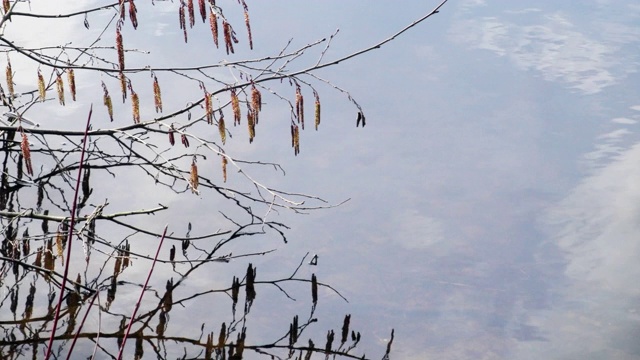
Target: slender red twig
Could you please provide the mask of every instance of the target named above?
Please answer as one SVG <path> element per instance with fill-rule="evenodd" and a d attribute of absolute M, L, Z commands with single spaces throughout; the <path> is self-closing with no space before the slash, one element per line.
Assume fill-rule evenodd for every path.
<path fill-rule="evenodd" d="M 92 105 L 91 105 L 87 120 L 83 141 L 83 143 L 77 177 L 76 185 L 74 193 L 74 198 L 71 211 L 71 216 L 69 230 L 67 237 L 67 262 L 66 262 L 59 296 L 50 337 L 47 348 L 46 354 L 44 359 L 47 360 L 50 358 L 52 348 L 58 321 L 59 321 L 61 308 L 64 295 L 64 291 L 68 277 L 71 254 L 72 242 L 76 211 L 84 160 L 88 135 L 92 113 Z"/>
<path fill-rule="evenodd" d="M 160 252 L 162 244 L 165 238 L 168 227 L 166 224 L 162 235 L 155 255 L 150 269 L 148 273 L 147 278 L 142 289 L 138 300 L 135 305 L 133 313 L 130 320 L 121 345 L 117 358 L 117 360 L 121 360 L 124 348 L 133 323 L 137 312 L 140 306 L 145 290 L 147 287 L 149 282 Z"/>

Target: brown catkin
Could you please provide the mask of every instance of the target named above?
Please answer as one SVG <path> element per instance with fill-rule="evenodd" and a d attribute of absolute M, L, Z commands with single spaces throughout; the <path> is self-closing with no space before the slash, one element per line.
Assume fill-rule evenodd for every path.
<path fill-rule="evenodd" d="M 218 25 L 216 13 L 212 11 L 209 16 L 210 26 L 215 46 L 216 46 L 217 49 L 219 47 L 218 36 Z"/>
<path fill-rule="evenodd" d="M 232 35 L 233 30 L 230 24 L 224 20 L 223 21 L 223 31 L 226 49 L 227 55 L 231 54 L 229 53 L 234 53 L 233 42 L 233 33 Z"/>
<path fill-rule="evenodd" d="M 234 113 L 234 126 L 240 124 L 241 118 L 241 113 L 238 96 L 237 95 L 235 91 L 235 89 L 231 89 L 231 94 L 230 94 L 233 113 Z"/>
<path fill-rule="evenodd" d="M 220 112 L 220 118 L 218 121 L 218 128 L 222 143 L 225 144 L 226 140 L 226 131 L 225 126 L 224 117 L 221 111 Z"/>
<path fill-rule="evenodd" d="M 30 147 L 28 139 L 25 133 L 23 131 L 22 136 L 21 145 L 21 149 L 25 164 L 27 169 L 27 173 L 31 176 L 33 175 L 33 171 L 30 153 Z"/>
<path fill-rule="evenodd" d="M 64 106 L 65 105 L 64 90 L 64 86 L 62 78 L 60 73 L 57 74 L 56 82 L 57 96 L 58 94 L 59 103 Z"/>
<path fill-rule="evenodd" d="M 259 120 L 259 113 L 261 110 L 261 103 L 262 103 L 260 91 L 254 86 L 256 85 L 252 85 L 251 94 L 251 106 L 254 111 L 254 113 L 255 123 L 258 124 Z"/>
<path fill-rule="evenodd" d="M 255 136 L 255 122 L 254 111 L 250 108 L 247 113 L 247 120 L 249 136 L 249 142 L 252 143 Z"/>
<path fill-rule="evenodd" d="M 103 102 L 106 107 L 111 121 L 113 122 L 113 108 L 112 101 L 107 88 L 103 81 L 102 83 L 103 91 Z"/>
<path fill-rule="evenodd" d="M 162 112 L 162 103 L 161 92 L 159 84 L 156 76 L 154 74 L 153 88 L 154 96 L 155 108 L 156 112 Z"/>
<path fill-rule="evenodd" d="M 321 106 L 319 98 L 319 97 L 316 93 L 315 98 L 315 128 L 317 131 L 321 121 Z"/>
<path fill-rule="evenodd" d="M 301 123 L 302 128 L 304 131 L 304 99 L 299 86 L 297 86 L 296 89 L 296 114 L 298 119 L 298 123 Z"/>
<path fill-rule="evenodd" d="M 207 123 L 209 124 L 213 124 L 213 111 L 211 95 L 205 89 L 204 91 L 204 95 L 205 107 Z"/>
<path fill-rule="evenodd" d="M 249 46 L 252 51 L 253 49 L 252 34 L 251 30 L 249 14 L 247 10 L 244 11 L 244 16 L 246 27 L 248 32 Z"/>
<path fill-rule="evenodd" d="M 133 120 L 135 124 L 139 124 L 140 122 L 140 118 L 139 99 L 138 94 L 131 89 L 130 88 L 131 93 L 132 111 L 133 116 Z"/>
<path fill-rule="evenodd" d="M 64 266 L 64 260 L 63 245 L 62 240 L 63 242 L 63 236 L 61 231 L 58 231 L 56 237 L 56 249 L 57 257 L 60 257 L 61 261 L 61 265 Z"/>
<path fill-rule="evenodd" d="M 294 153 L 296 156 L 298 155 L 300 151 L 299 138 L 299 128 L 297 125 L 293 125 L 293 141 Z"/>
<path fill-rule="evenodd" d="M 125 66 L 124 51 L 122 34 L 121 34 L 119 26 L 116 29 L 116 46 L 118 58 L 119 70 L 122 71 L 124 70 Z"/>
<path fill-rule="evenodd" d="M 7 85 L 10 97 L 11 98 L 15 97 L 14 96 L 14 89 L 13 74 L 11 64 L 9 58 L 7 57 L 6 77 Z"/>
<path fill-rule="evenodd" d="M 46 97 L 46 89 L 44 79 L 42 74 L 40 70 L 39 69 L 37 74 L 38 78 L 38 85 L 39 95 L 40 101 L 44 101 Z"/>
<path fill-rule="evenodd" d="M 227 166 L 228 162 L 227 158 L 223 153 L 222 158 L 222 169 L 223 179 L 226 184 L 227 178 Z"/>
<path fill-rule="evenodd" d="M 73 101 L 76 101 L 76 88 L 74 71 L 73 69 L 69 69 L 67 73 L 68 77 L 68 84 L 69 88 L 72 98 Z"/>
<path fill-rule="evenodd" d="M 10 8 L 10 1 L 8 0 L 3 0 L 3 9 L 5 14 L 9 12 Z"/>
<path fill-rule="evenodd" d="M 197 189 L 199 184 L 198 169 L 195 160 L 193 160 L 191 166 L 190 177 L 190 181 L 191 189 L 193 193 L 197 193 Z"/>
<path fill-rule="evenodd" d="M 119 75 L 120 86 L 122 95 L 122 99 L 123 103 L 126 101 L 127 93 L 126 89 L 127 87 L 127 79 L 123 72 L 120 72 Z"/>

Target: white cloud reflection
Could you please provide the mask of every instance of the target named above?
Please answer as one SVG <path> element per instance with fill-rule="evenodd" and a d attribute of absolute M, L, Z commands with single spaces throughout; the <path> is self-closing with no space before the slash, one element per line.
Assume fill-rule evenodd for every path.
<path fill-rule="evenodd" d="M 554 358 L 619 359 L 638 359 L 638 341 L 631 334 L 637 334 L 640 292 L 637 283 L 640 272 L 640 222 L 640 142 L 616 156 L 615 160 L 597 170 L 590 176 L 586 178 L 564 199 L 549 211 L 546 221 L 554 231 L 554 241 L 565 255 L 566 263 L 565 274 L 569 282 L 558 291 L 562 296 L 555 305 L 553 311 L 543 311 L 532 317 L 531 321 L 539 325 L 551 341 L 539 344 L 535 350 L 520 343 L 519 349 L 529 355 L 554 353 Z"/>
<path fill-rule="evenodd" d="M 451 35 L 454 41 L 465 44 L 474 49 L 490 50 L 500 56 L 505 56 L 519 69 L 536 71 L 546 80 L 564 83 L 584 94 L 594 94 L 617 83 L 630 72 L 636 71 L 619 55 L 619 46 L 612 43 L 626 43 L 638 41 L 637 31 L 622 24 L 602 23 L 598 26 L 602 31 L 604 39 L 595 39 L 591 33 L 562 12 L 545 12 L 538 9 L 526 9 L 520 10 L 509 10 L 498 13 L 499 17 L 469 17 L 462 11 L 463 17 L 452 26 Z"/>

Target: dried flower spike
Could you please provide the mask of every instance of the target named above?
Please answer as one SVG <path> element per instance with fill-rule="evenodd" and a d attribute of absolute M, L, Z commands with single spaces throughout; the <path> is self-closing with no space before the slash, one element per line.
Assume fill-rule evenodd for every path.
<path fill-rule="evenodd" d="M 64 106 L 65 105 L 64 90 L 64 86 L 61 74 L 57 74 L 56 82 L 57 96 L 58 94 L 59 103 Z"/>
<path fill-rule="evenodd" d="M 9 0 L 3 0 L 3 9 L 5 14 L 7 14 L 9 12 L 10 8 L 10 4 Z"/>
<path fill-rule="evenodd" d="M 162 112 L 162 103 L 161 92 L 159 84 L 156 76 L 154 74 L 153 88 L 154 96 L 155 108 L 156 112 Z"/>
<path fill-rule="evenodd" d="M 7 57 L 6 77 L 7 85 L 10 97 L 11 98 L 13 98 L 14 94 L 14 89 L 13 74 L 11 64 L 9 58 Z"/>
<path fill-rule="evenodd" d="M 103 81 L 102 83 L 103 91 L 103 102 L 104 104 L 107 108 L 111 123 L 112 121 L 113 123 L 113 108 L 112 101 L 107 88 Z"/>
<path fill-rule="evenodd" d="M 72 100 L 75 101 L 76 101 L 76 86 L 75 81 L 74 70 L 73 69 L 69 69 L 67 73 L 68 77 L 68 83 L 70 91 L 72 96 Z"/>
<path fill-rule="evenodd" d="M 210 26 L 215 46 L 216 46 L 217 49 L 219 47 L 218 36 L 218 28 L 217 17 L 215 13 L 216 12 L 211 11 L 209 18 Z"/>
<path fill-rule="evenodd" d="M 27 169 L 27 173 L 31 176 L 33 175 L 33 171 L 30 153 L 30 147 L 28 139 L 25 133 L 23 131 L 22 135 L 21 148 L 22 153 L 25 163 Z"/>
<path fill-rule="evenodd" d="M 44 101 L 46 97 L 46 89 L 44 79 L 42 74 L 40 70 L 39 69 L 37 74 L 38 78 L 38 85 L 39 95 L 40 101 Z"/>

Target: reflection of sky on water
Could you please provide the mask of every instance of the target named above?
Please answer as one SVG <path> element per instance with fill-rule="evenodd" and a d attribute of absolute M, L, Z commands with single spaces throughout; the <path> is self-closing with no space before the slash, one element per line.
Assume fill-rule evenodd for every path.
<path fill-rule="evenodd" d="M 636 130 L 640 114 L 637 83 L 640 8 L 629 1 L 599 1 L 586 4 L 539 2 L 533 7 L 519 2 L 470 0 L 448 3 L 436 17 L 384 48 L 320 74 L 350 91 L 366 109 L 368 123 L 366 129 L 354 129 L 354 109 L 327 88 L 322 90 L 324 120 L 319 134 L 304 134 L 301 156 L 291 161 L 290 148 L 258 138 L 254 146 L 267 160 L 281 160 L 288 173 L 280 188 L 319 194 L 336 202 L 349 197 L 353 199 L 339 208 L 299 217 L 281 216 L 294 225 L 289 244 L 273 256 L 258 259 L 260 274 L 288 272 L 305 252 L 319 253 L 319 266 L 301 271 L 314 272 L 343 292 L 352 303 L 344 304 L 326 293 L 319 306 L 322 325 L 337 327 L 345 311 L 353 314 L 352 322 L 363 332 L 367 354 L 380 351 L 390 328 L 396 327 L 395 358 L 484 359 L 640 359 L 638 341 L 640 313 L 638 220 L 640 212 L 640 139 Z M 270 28 L 303 43 L 341 29 L 328 56 L 336 56 L 385 36 L 430 8 L 416 3 L 399 7 L 392 2 L 324 2 L 299 9 L 295 2 L 252 3 L 254 29 Z M 207 224 L 206 213 L 217 205 L 204 199 L 194 204 L 172 196 L 167 200 L 196 224 Z M 148 32 L 167 35 L 177 30 L 160 22 Z M 256 38 L 268 47 L 282 44 L 257 32 Z M 144 204 L 145 192 L 136 194 L 135 201 Z M 295 13 L 289 22 L 272 20 Z M 251 149 L 237 148 L 238 152 L 251 156 Z"/>

